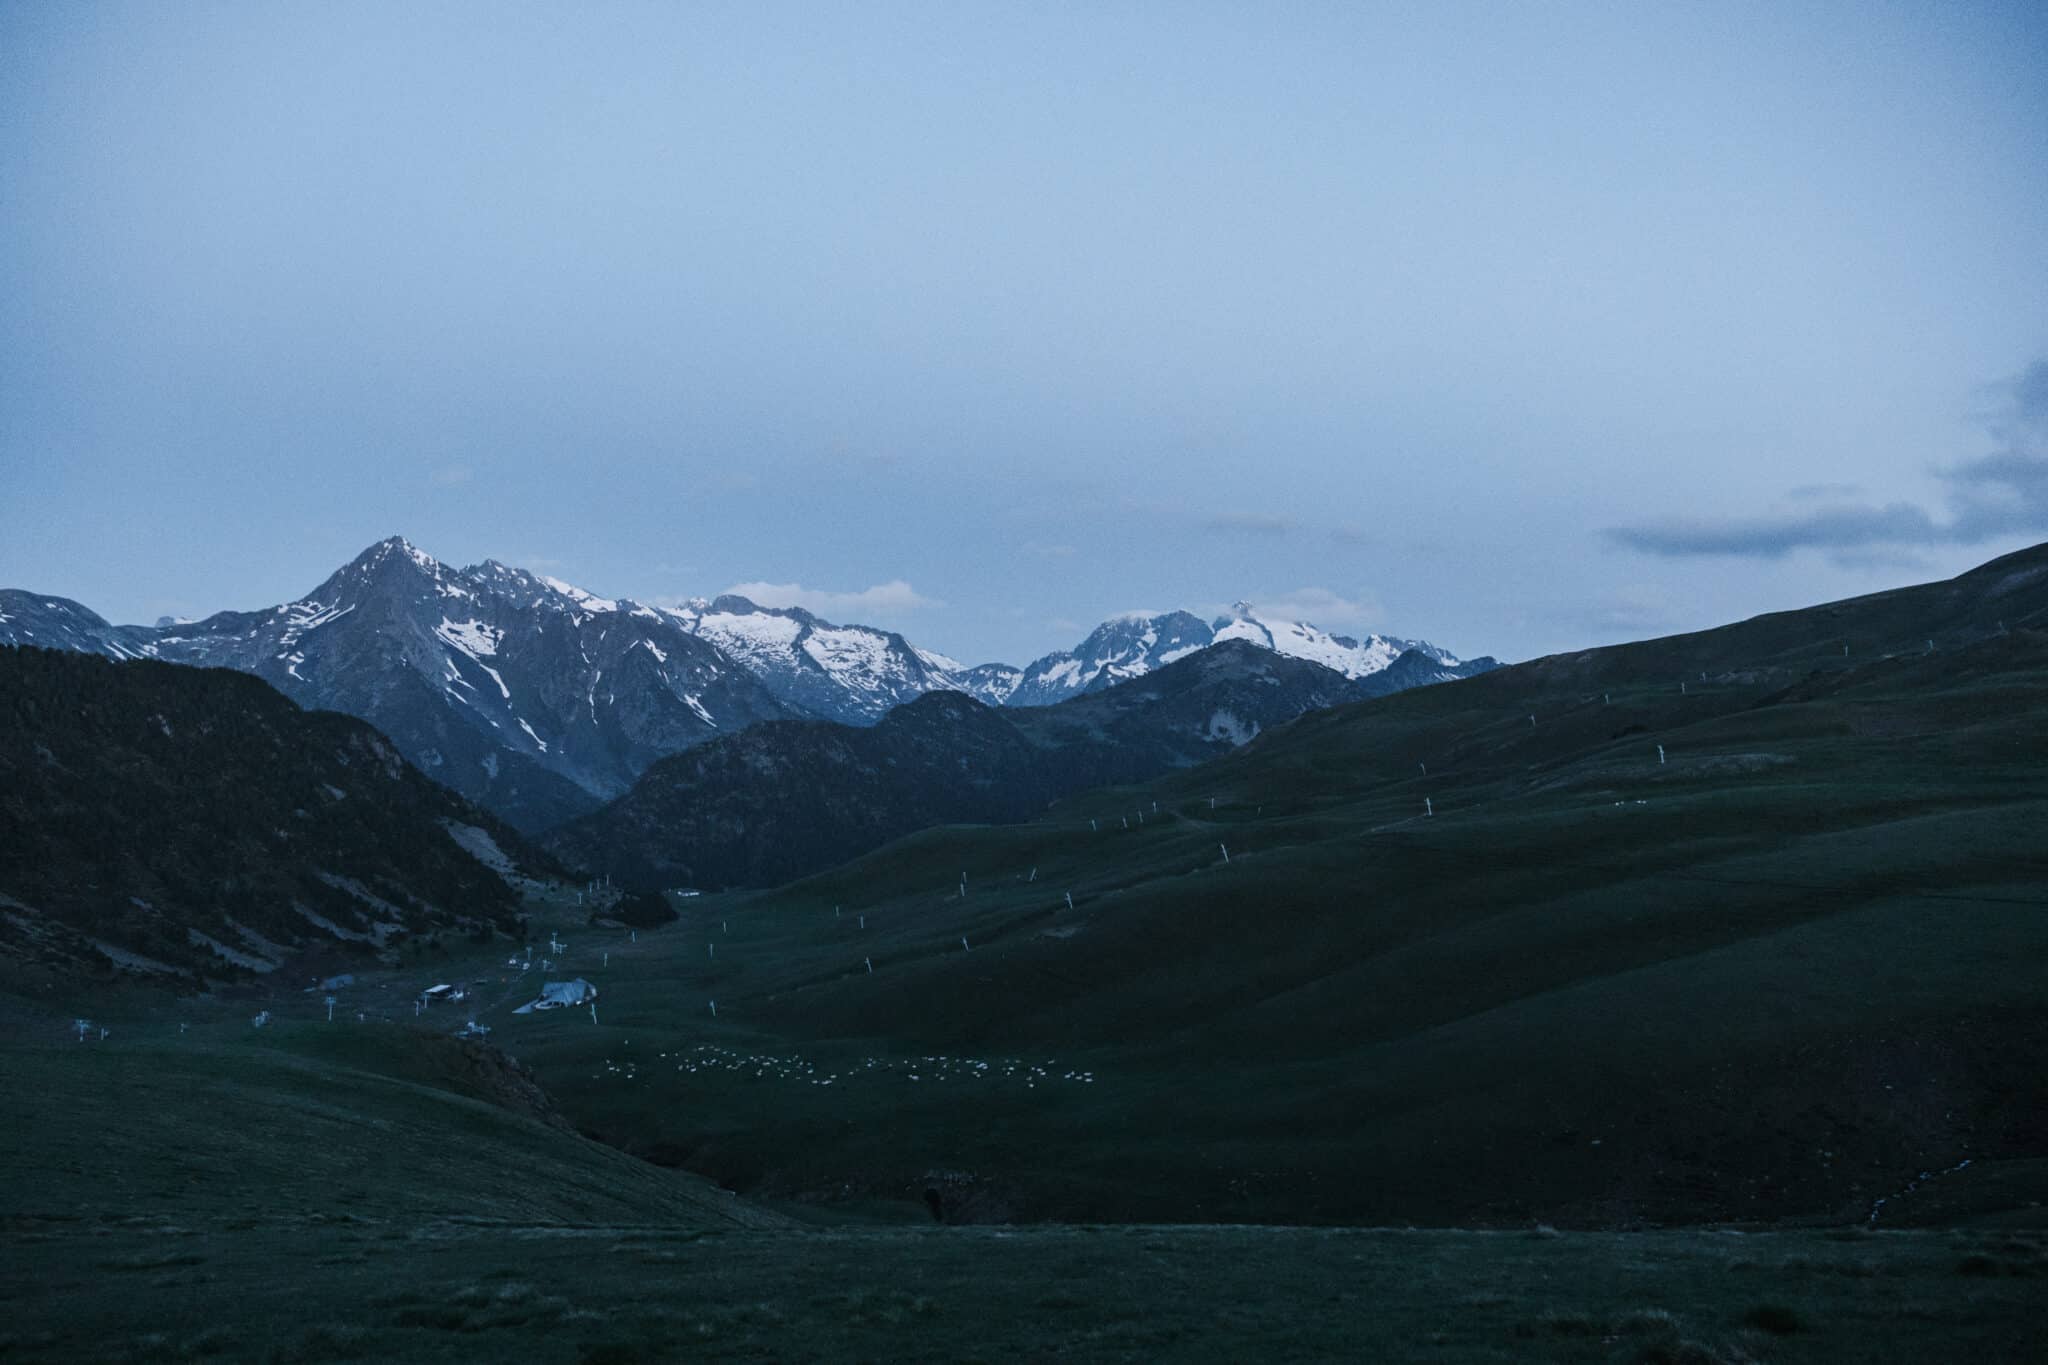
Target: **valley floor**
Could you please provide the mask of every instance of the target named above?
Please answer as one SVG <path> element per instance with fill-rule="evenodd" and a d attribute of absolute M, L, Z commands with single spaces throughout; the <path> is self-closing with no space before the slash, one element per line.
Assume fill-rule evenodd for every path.
<path fill-rule="evenodd" d="M 13 1219 L 0 1260 L 0 1360 L 81 1362 L 394 1360 L 568 1362 L 743 1360 L 1283 1360 L 1803 1362 L 2031 1361 L 2048 1337 L 2048 1243 L 2038 1231 L 1518 1233 L 1181 1226 L 719 1231 L 609 1224 L 243 1220 L 225 1221 Z"/>

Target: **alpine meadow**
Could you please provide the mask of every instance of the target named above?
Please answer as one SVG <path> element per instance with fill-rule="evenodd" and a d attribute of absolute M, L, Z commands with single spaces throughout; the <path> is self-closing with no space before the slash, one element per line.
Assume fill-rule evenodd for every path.
<path fill-rule="evenodd" d="M 2048 1344 L 2048 209 L 2048 16 L 2034 5 L 1500 6 L 729 4 L 23 4 L 0 16 L 0 986 L 0 1362 L 122 1362 L 1375 1361 L 1692 1365 L 2037 1361 Z"/>

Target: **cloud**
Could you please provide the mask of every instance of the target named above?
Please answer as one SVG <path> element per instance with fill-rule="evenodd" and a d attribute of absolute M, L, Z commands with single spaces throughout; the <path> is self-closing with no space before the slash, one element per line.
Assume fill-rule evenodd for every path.
<path fill-rule="evenodd" d="M 432 471 L 429 476 L 430 483 L 437 488 L 450 488 L 469 483 L 473 477 L 473 469 L 464 465 L 450 465 Z"/>
<path fill-rule="evenodd" d="M 1061 543 L 1045 543 L 1034 541 L 1025 541 L 1021 548 L 1027 553 L 1046 558 L 1069 558 L 1077 554 L 1076 547 Z"/>
<path fill-rule="evenodd" d="M 1286 593 L 1256 595 L 1248 599 L 1255 615 L 1272 620 L 1308 621 L 1327 629 L 1346 626 L 1366 627 L 1377 623 L 1384 617 L 1381 605 L 1368 593 L 1351 599 L 1325 587 L 1302 587 Z M 1227 607 L 1211 608 L 1211 615 L 1227 614 Z"/>
<path fill-rule="evenodd" d="M 1202 524 L 1205 529 L 1228 532 L 1243 532 L 1268 535 L 1284 535 L 1297 529 L 1297 523 L 1292 519 L 1280 516 L 1253 512 L 1233 512 L 1207 518 Z"/>
<path fill-rule="evenodd" d="M 856 618 L 861 614 L 892 615 L 918 610 L 942 607 L 944 602 L 918 594 L 909 583 L 900 578 L 853 592 L 839 592 L 811 589 L 796 583 L 745 582 L 728 587 L 724 593 L 744 597 L 764 607 L 799 607 L 822 616 Z"/>
<path fill-rule="evenodd" d="M 1799 549 L 1818 548 L 1838 550 L 1872 545 L 1927 544 L 1939 537 L 1939 529 L 1925 511 L 1903 501 L 1882 507 L 1840 507 L 1787 516 L 1760 518 L 1679 518 L 1609 529 L 1606 535 L 1619 544 L 1647 553 L 1667 557 L 1721 555 L 1777 559 Z"/>
<path fill-rule="evenodd" d="M 1989 454 L 1933 472 L 1944 485 L 1945 517 L 1907 501 L 1879 505 L 1854 500 L 1854 485 L 1805 485 L 1790 492 L 1796 500 L 1832 499 L 1831 504 L 1779 515 L 1747 518 L 1677 518 L 1606 529 L 1606 538 L 1627 548 L 1664 557 L 1721 556 L 1778 559 L 1799 550 L 1820 549 L 1847 568 L 1887 565 L 1914 549 L 1946 545 L 1976 545 L 2000 536 L 2048 531 L 2048 361 L 2036 361 L 2020 374 L 1985 389 L 1990 402 L 1981 420 L 2000 448 Z"/>
<path fill-rule="evenodd" d="M 1787 496 L 1792 499 L 1804 501 L 1826 498 L 1850 498 L 1860 496 L 1864 490 L 1858 484 L 1842 482 L 1820 482 L 1800 485 L 1789 490 Z"/>

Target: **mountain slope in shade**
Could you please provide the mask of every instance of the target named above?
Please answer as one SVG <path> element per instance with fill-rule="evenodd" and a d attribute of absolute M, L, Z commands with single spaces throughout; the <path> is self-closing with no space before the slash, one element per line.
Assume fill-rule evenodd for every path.
<path fill-rule="evenodd" d="M 1036 748 L 996 710 L 957 693 L 939 691 L 893 710 L 873 727 L 821 721 L 787 721 L 764 724 L 661 761 L 619 800 L 542 837 L 550 849 L 566 859 L 638 887 L 768 884 L 846 860 L 890 840 L 942 821 L 996 822 L 1022 819 L 1044 807 L 1055 791 Z"/>
<path fill-rule="evenodd" d="M 264 974 L 306 950 L 366 957 L 408 935 L 432 930 L 513 928 L 521 909 L 513 881 L 558 870 L 504 825 L 411 768 L 387 739 L 359 720 L 327 712 L 304 712 L 260 680 L 228 670 L 177 667 L 153 661 L 111 662 L 82 653 L 0 647 L 0 951 L 24 964 L 66 972 L 133 972 L 186 984 Z"/>
<path fill-rule="evenodd" d="M 993 706 L 1044 706 L 1143 677 L 1218 641 L 1234 640 L 1324 665 L 1352 679 L 1378 676 L 1410 649 L 1425 657 L 1379 686 L 1482 672 L 1492 661 L 1462 662 L 1433 646 L 1374 635 L 1358 641 L 1304 623 L 1267 620 L 1243 605 L 1211 624 L 1188 612 L 1120 616 L 1102 624 L 1074 649 L 1052 653 L 1021 669 L 999 663 L 968 667 L 886 630 L 827 622 L 800 608 L 767 608 L 734 594 L 666 609 L 605 597 L 495 562 L 453 569 L 394 537 L 369 548 L 305 597 L 273 608 L 148 627 L 112 625 L 73 601 L 18 591 L 0 592 L 0 641 L 237 669 L 261 676 L 305 706 L 341 710 L 377 724 L 421 769 L 526 830 L 544 829 L 620 795 L 654 760 L 764 719 L 808 716 L 871 725 L 895 706 L 936 691 L 958 691 Z"/>
<path fill-rule="evenodd" d="M 1450 663 L 1419 648 L 1410 648 L 1403 651 L 1385 668 L 1353 680 L 1353 691 L 1360 698 L 1384 696 L 1418 687 L 1453 681 L 1490 672 L 1502 666 L 1496 659 L 1486 657 Z"/>
<path fill-rule="evenodd" d="M 955 693 L 933 693 L 892 711 L 870 729 L 820 722 L 772 722 L 656 763 L 621 799 L 542 838 L 565 859 L 640 886 L 767 885 L 834 865 L 917 830 L 943 823 L 1004 823 L 1028 819 L 1061 796 L 1093 786 L 1138 781 L 1222 755 L 1274 725 L 1357 696 L 1354 684 L 1331 670 L 1233 641 L 1181 659 L 1150 675 L 1048 707 L 995 709 Z"/>
<path fill-rule="evenodd" d="M 263 678 L 306 707 L 343 711 L 375 723 L 423 771 L 524 829 L 547 827 L 619 794 L 654 760 L 726 731 L 793 713 L 747 670 L 651 607 L 605 598 L 492 561 L 465 569 L 450 568 L 394 536 L 367 549 L 302 599 L 263 611 L 219 613 L 200 621 L 157 627 L 111 627 L 72 603 L 64 614 L 44 605 L 39 625 L 9 596 L 10 640 L 244 671 Z"/>
<path fill-rule="evenodd" d="M 111 624 L 74 600 L 15 589 L 0 589 L 0 645 L 23 645 L 103 655 L 110 658 L 145 657 L 149 632 Z"/>
<path fill-rule="evenodd" d="M 1242 641 L 1227 641 L 1197 651 L 1142 676 L 1049 706 L 1013 708 L 1003 713 L 1043 750 L 1074 755 L 1074 780 L 1091 786 L 1136 782 L 1216 758 L 1301 715 L 1358 698 L 1357 684 L 1318 664 L 1273 653 Z"/>

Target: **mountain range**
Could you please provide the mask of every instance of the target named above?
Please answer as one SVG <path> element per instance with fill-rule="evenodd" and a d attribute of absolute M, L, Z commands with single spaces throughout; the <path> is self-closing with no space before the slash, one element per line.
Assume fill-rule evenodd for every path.
<path fill-rule="evenodd" d="M 755 1048 L 908 1056 L 1046 1058 L 1050 1076 L 1100 1077 L 1060 1103 L 1023 1104 L 977 1080 L 877 1090 L 870 1107 L 843 1080 L 828 1112 L 801 1099 L 751 1112 L 753 1078 L 693 1092 L 694 1105 L 623 1100 L 593 1084 L 578 1099 L 626 1145 L 687 1153 L 690 1170 L 784 1198 L 906 1186 L 934 1168 L 972 1173 L 960 1189 L 992 1218 L 1149 1221 L 1176 1218 L 1558 1227 L 1828 1219 L 1863 1233 L 1965 1209 L 1989 1223 L 2038 1218 L 2048 1146 L 2048 1007 L 2039 966 L 2048 950 L 2048 870 L 2039 853 L 2048 744 L 2048 545 L 1949 580 L 1764 616 L 1702 632 L 1549 656 L 1449 684 L 1315 710 L 1215 759 L 1135 786 L 1073 794 L 1026 824 L 935 828 L 775 890 L 705 904 L 692 926 L 732 925 L 713 963 L 690 941 L 648 975 L 648 1000 L 716 989 L 722 1017 L 745 1017 Z M 567 1088 L 608 1054 L 591 1041 L 541 1065 Z"/>
<path fill-rule="evenodd" d="M 247 989 L 325 1030 L 295 968 L 352 958 L 399 1002 L 453 967 L 503 969 L 493 936 L 528 912 L 577 929 L 577 970 L 603 974 L 605 1019 L 515 1023 L 516 989 L 480 1004 L 579 1130 L 750 1191 L 808 1200 L 916 1199 L 942 1170 L 950 1218 L 1217 1219 L 1558 1226 L 1828 1218 L 1888 1226 L 1938 1198 L 1999 1213 L 2039 1200 L 2044 1133 L 2040 764 L 2048 753 L 2048 545 L 1948 580 L 1668 638 L 1546 657 L 1446 685 L 1345 702 L 1370 683 L 1236 639 L 1053 707 L 997 708 L 945 692 L 894 709 L 873 727 L 772 719 L 654 764 L 606 816 L 558 832 L 573 862 L 643 859 L 650 877 L 784 877 L 808 860 L 871 852 L 767 891 L 676 899 L 677 932 L 599 930 L 544 854 L 413 769 L 368 725 L 300 708 L 239 673 L 20 648 L 0 650 L 0 975 L 100 1014 L 108 967 Z M 622 1020 L 753 1058 L 744 1078 L 701 1065 L 664 1089 L 617 1080 Z M 1042 1073 L 942 1085 L 845 1074 L 822 1109 L 818 1070 L 878 1054 L 928 1062 L 1044 1058 Z M 1115 783 L 1144 762 L 1165 765 L 1150 781 L 1057 793 L 1058 782 Z M 1391 667 L 1442 668 L 1411 650 Z M 770 1057 L 794 1082 L 762 1085 Z M 336 1057 L 362 1046 L 338 1026 Z"/>
<path fill-rule="evenodd" d="M 1354 681 L 1409 684 L 1485 672 L 1493 660 L 1463 661 L 1429 644 L 1373 635 L 1357 641 L 1304 623 L 1266 620 L 1243 604 L 1210 622 L 1184 612 L 1119 617 L 1100 626 L 1077 646 L 1018 668 L 1000 663 L 969 667 L 877 627 L 831 623 L 801 609 L 764 607 L 734 594 L 664 607 L 605 597 L 492 560 L 458 570 L 393 536 L 370 547 L 305 596 L 264 610 L 222 612 L 197 621 L 160 620 L 155 626 L 113 625 L 74 600 L 19 590 L 0 590 L 0 642 L 233 669 L 260 676 L 306 708 L 338 710 L 372 722 L 421 770 L 524 831 L 547 829 L 620 797 L 655 761 L 765 720 L 809 718 L 872 725 L 896 706 L 933 692 L 950 691 L 1005 707 L 1049 705 L 1147 674 L 1218 642 L 1234 640 L 1324 665 Z"/>
<path fill-rule="evenodd" d="M 657 762 L 619 800 L 542 837 L 564 860 L 639 887 L 771 885 L 857 857 L 901 836 L 942 823 L 997 824 L 1029 819 L 1063 796 L 1093 787 L 1140 781 L 1221 756 L 1277 724 L 1364 695 L 1357 683 L 1320 664 L 1276 654 L 1240 639 L 1198 650 L 1147 675 L 1044 707 L 991 707 L 955 692 L 934 692 L 893 710 L 869 728 L 819 721 L 770 721 Z"/>

